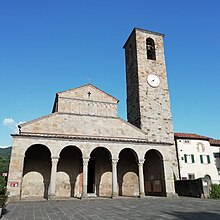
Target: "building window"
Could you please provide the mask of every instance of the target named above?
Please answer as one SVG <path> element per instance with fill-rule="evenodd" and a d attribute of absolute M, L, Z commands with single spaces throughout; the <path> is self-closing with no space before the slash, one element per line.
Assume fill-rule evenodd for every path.
<path fill-rule="evenodd" d="M 213 153 L 214 158 L 220 158 L 220 152 L 216 153 Z"/>
<path fill-rule="evenodd" d="M 185 163 L 195 163 L 194 156 L 193 154 L 184 154 L 184 159 Z"/>
<path fill-rule="evenodd" d="M 190 144 L 191 143 L 190 140 L 184 140 L 184 144 Z"/>
<path fill-rule="evenodd" d="M 217 168 L 218 175 L 220 175 L 220 168 Z"/>
<path fill-rule="evenodd" d="M 210 156 L 208 155 L 200 155 L 200 162 L 203 164 L 210 164 Z"/>
<path fill-rule="evenodd" d="M 195 174 L 193 173 L 188 173 L 188 179 L 190 180 L 194 180 L 195 178 Z"/>
<path fill-rule="evenodd" d="M 147 59 L 154 60 L 156 60 L 155 45 L 154 40 L 151 38 L 147 38 L 146 43 L 147 55 Z"/>

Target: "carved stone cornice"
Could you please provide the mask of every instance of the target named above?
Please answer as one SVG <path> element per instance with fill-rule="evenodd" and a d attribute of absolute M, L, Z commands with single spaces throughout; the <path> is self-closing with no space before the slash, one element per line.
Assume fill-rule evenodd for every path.
<path fill-rule="evenodd" d="M 78 135 L 76 136 L 72 135 L 56 134 L 52 134 L 40 133 L 42 134 L 36 133 L 28 133 L 24 132 L 20 134 L 13 134 L 10 136 L 15 137 L 30 137 L 37 138 L 41 137 L 42 138 L 65 139 L 69 140 L 70 139 L 81 140 L 104 141 L 121 142 L 125 142 L 145 144 L 150 144 L 155 145 L 153 144 L 160 145 L 174 145 L 174 143 L 164 142 L 151 142 L 146 139 L 135 138 L 123 137 L 115 137 L 97 136 L 90 136 Z"/>

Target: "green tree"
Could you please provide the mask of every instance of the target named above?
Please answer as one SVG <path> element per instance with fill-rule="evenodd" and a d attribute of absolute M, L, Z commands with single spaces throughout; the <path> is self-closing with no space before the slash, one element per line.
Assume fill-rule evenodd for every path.
<path fill-rule="evenodd" d="M 5 177 L 0 176 L 0 196 L 4 190 L 6 186 L 6 182 L 4 178 Z"/>
<path fill-rule="evenodd" d="M 4 157 L 0 157 L 0 173 L 3 173 L 8 172 L 10 159 L 8 156 L 2 156 Z"/>
<path fill-rule="evenodd" d="M 220 184 L 213 184 L 211 185 L 210 198 L 216 199 L 220 199 Z"/>
<path fill-rule="evenodd" d="M 7 200 L 6 184 L 6 182 L 4 178 L 5 177 L 0 176 L 0 208 L 3 208 L 4 207 Z"/>

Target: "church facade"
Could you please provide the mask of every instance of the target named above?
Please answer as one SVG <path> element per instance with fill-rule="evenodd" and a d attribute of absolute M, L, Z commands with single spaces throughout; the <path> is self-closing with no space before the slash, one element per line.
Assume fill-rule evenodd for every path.
<path fill-rule="evenodd" d="M 124 46 L 126 61 L 127 103 L 128 122 L 117 116 L 117 106 L 118 100 L 93 85 L 89 84 L 62 92 L 57 92 L 52 113 L 37 119 L 21 124 L 19 134 L 13 134 L 13 146 L 9 171 L 8 184 L 9 198 L 16 200 L 30 198 L 49 199 L 75 197 L 80 198 L 99 196 L 107 197 L 128 196 L 136 196 L 143 197 L 148 195 L 163 196 L 175 196 L 174 176 L 178 174 L 177 166 L 176 151 L 174 144 L 174 138 L 165 63 L 163 41 L 164 34 L 135 28 L 130 35 Z"/>

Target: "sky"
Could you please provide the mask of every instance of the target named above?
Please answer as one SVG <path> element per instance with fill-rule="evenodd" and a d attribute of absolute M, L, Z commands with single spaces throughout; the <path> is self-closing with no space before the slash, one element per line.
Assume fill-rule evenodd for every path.
<path fill-rule="evenodd" d="M 164 41 L 167 73 L 171 102 L 174 131 L 181 132 L 196 133 L 220 140 L 220 46 L 220 0 L 214 0 L 166 0 L 151 1 L 147 0 L 113 0 L 109 1 L 97 0 L 16 0 L 0 1 L 0 146 L 12 146 L 12 140 L 10 134 L 17 132 L 17 124 L 31 120 L 51 113 L 56 92 L 62 91 L 91 83 L 120 100 L 118 108 L 118 116 L 126 120 L 126 97 L 124 43 L 134 27 L 159 32 L 165 34 Z"/>

